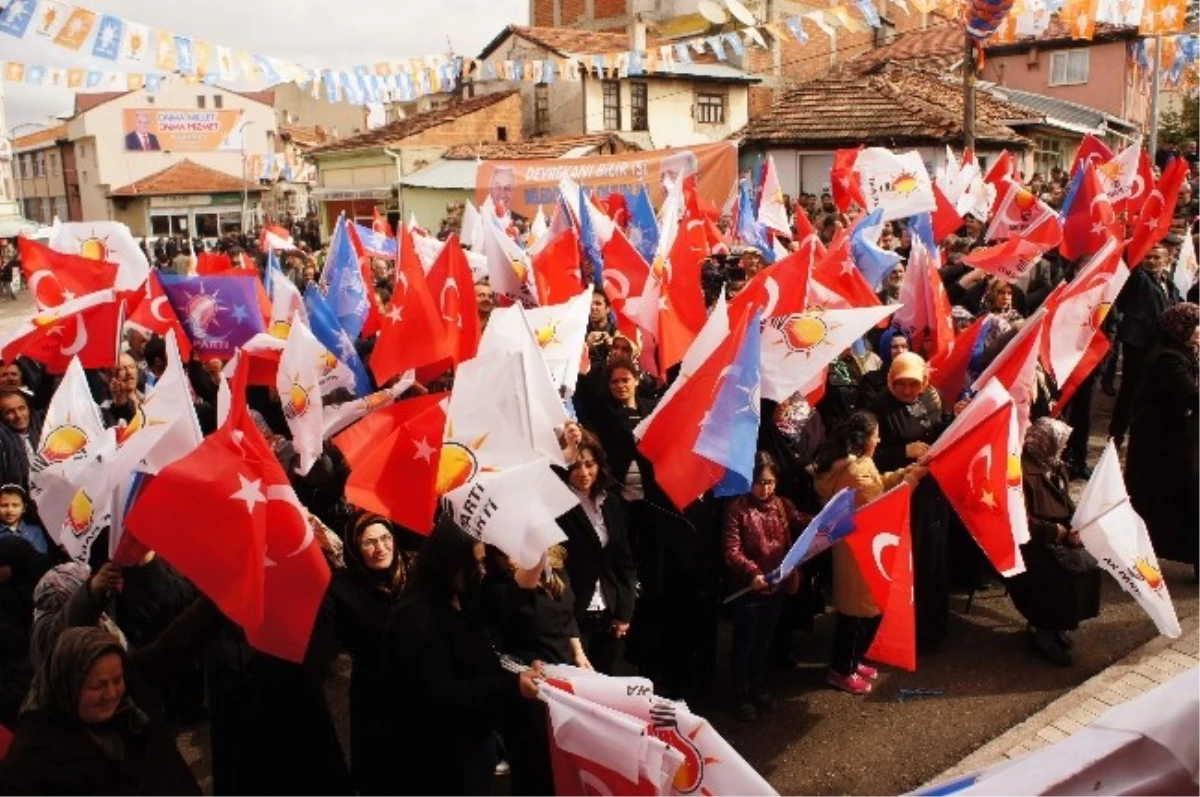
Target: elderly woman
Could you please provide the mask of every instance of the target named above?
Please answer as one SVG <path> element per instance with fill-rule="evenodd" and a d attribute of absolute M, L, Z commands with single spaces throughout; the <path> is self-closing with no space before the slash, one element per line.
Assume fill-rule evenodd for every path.
<path fill-rule="evenodd" d="M 1069 650 L 1072 643 L 1066 633 L 1076 629 L 1080 621 L 1097 616 L 1099 611 L 1101 580 L 1097 563 L 1082 547 L 1078 534 L 1069 527 L 1075 506 L 1068 492 L 1069 477 L 1061 457 L 1072 429 L 1060 420 L 1043 417 L 1034 422 L 1028 430 L 1022 457 L 1023 484 L 1031 539 L 1020 547 L 1026 571 L 1006 580 L 1013 604 L 1028 622 L 1028 640 L 1032 651 L 1054 663 L 1068 667 L 1072 662 Z"/>
<path fill-rule="evenodd" d="M 124 647 L 124 636 L 116 624 L 103 610 L 111 595 L 121 589 L 123 579 L 120 568 L 112 563 L 105 563 L 94 575 L 85 564 L 72 561 L 54 567 L 44 575 L 35 588 L 33 596 L 34 606 L 30 645 L 30 658 L 35 671 L 41 668 L 49 658 L 57 639 L 65 629 L 80 626 L 96 626 L 116 636 Z"/>
<path fill-rule="evenodd" d="M 878 419 L 880 440 L 874 459 L 879 470 L 886 473 L 914 464 L 927 454 L 931 445 L 948 425 L 936 391 L 929 386 L 929 373 L 925 359 L 913 352 L 904 352 L 894 358 L 888 371 L 888 392 L 876 398 L 867 408 Z M 936 646 L 945 635 L 949 611 L 949 589 L 947 565 L 947 533 L 949 522 L 949 506 L 936 481 L 926 479 L 914 492 L 911 504 L 916 616 L 918 644 L 926 650 Z"/>
<path fill-rule="evenodd" d="M 1200 443 L 1197 416 L 1200 345 L 1200 305 L 1182 302 L 1166 310 L 1158 319 L 1159 341 L 1148 353 L 1141 375 L 1141 384 L 1133 400 L 1126 465 L 1126 482 L 1133 507 L 1145 521 L 1158 557 L 1197 565 L 1200 553 L 1196 530 L 1200 523 L 1198 487 L 1200 480 L 1197 453 Z"/>
<path fill-rule="evenodd" d="M 150 645 L 127 655 L 120 640 L 99 627 L 78 627 L 61 632 L 42 672 L 37 675 L 9 753 L 0 766 L 0 794 L 202 794 L 201 790 L 155 707 L 180 672 L 192 664 L 216 631 L 221 614 L 205 599 L 190 606 Z"/>

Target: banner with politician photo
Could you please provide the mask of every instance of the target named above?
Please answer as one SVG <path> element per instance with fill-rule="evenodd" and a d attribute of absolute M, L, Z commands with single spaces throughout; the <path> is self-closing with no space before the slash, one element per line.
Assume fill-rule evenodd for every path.
<path fill-rule="evenodd" d="M 126 151 L 198 152 L 203 151 L 237 151 L 242 149 L 241 110 L 210 109 L 129 108 L 123 110 L 123 127 Z"/>
<path fill-rule="evenodd" d="M 736 144 L 730 141 L 691 147 L 595 156 L 521 160 L 486 160 L 479 166 L 476 178 L 477 201 L 482 204 L 489 195 L 499 216 L 511 213 L 532 219 L 540 206 L 552 207 L 558 196 L 559 184 L 565 176 L 602 199 L 610 193 L 619 192 L 631 197 L 637 194 L 644 184 L 649 189 L 655 207 L 662 203 L 667 180 L 695 178 L 699 197 L 718 208 L 722 208 L 731 195 L 736 182 L 738 169 Z"/>

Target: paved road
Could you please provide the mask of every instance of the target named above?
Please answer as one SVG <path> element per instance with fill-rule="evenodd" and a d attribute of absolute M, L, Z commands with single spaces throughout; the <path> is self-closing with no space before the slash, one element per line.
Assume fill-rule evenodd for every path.
<path fill-rule="evenodd" d="M 1101 616 L 1085 624 L 1077 638 L 1074 667 L 1063 669 L 1038 660 L 1025 646 L 1023 622 L 1000 587 L 977 596 L 969 613 L 965 612 L 965 595 L 955 599 L 948 640 L 937 653 L 920 658 L 917 673 L 884 672 L 871 696 L 858 699 L 826 688 L 824 674 L 830 644 L 831 616 L 819 619 L 814 633 L 796 637 L 800 668 L 773 670 L 770 682 L 781 703 L 775 714 L 753 725 L 742 725 L 732 717 L 724 693 L 697 705 L 781 794 L 895 794 L 917 787 L 1153 638 L 1156 631 L 1141 609 L 1106 577 Z M 1166 562 L 1163 568 L 1180 617 L 1198 615 L 1197 589 L 1188 567 Z M 181 748 L 207 787 L 210 782 L 206 730 L 202 725 L 180 735 Z M 16 302 L 0 301 L 0 331 L 8 329 L 32 309 L 26 293 Z M 336 714 L 345 726 L 346 662 L 329 689 Z M 898 702 L 900 688 L 941 688 L 945 695 Z M 1105 430 L 1112 399 L 1097 394 L 1096 429 Z M 1104 440 L 1095 434 L 1092 441 L 1094 460 Z"/>

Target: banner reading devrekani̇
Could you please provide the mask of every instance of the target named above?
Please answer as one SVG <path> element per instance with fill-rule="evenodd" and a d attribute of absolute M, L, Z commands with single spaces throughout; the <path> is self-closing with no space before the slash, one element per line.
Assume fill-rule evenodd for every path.
<path fill-rule="evenodd" d="M 510 211 L 527 218 L 533 218 L 539 205 L 550 207 L 557 201 L 559 183 L 564 175 L 602 199 L 610 193 L 621 192 L 632 198 L 645 185 L 650 189 L 652 203 L 657 207 L 664 199 L 666 181 L 695 176 L 700 197 L 721 208 L 730 196 L 737 177 L 737 147 L 732 141 L 688 147 L 576 158 L 484 161 L 478 169 L 476 183 L 477 201 L 482 204 L 489 193 L 500 215 Z"/>

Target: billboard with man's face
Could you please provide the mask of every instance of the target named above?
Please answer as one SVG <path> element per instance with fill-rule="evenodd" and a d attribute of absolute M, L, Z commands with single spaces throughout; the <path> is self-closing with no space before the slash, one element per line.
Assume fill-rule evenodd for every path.
<path fill-rule="evenodd" d="M 240 127 L 242 111 L 218 109 L 209 110 L 190 108 L 177 109 L 161 108 L 129 108 L 123 110 L 123 128 L 125 135 L 125 149 L 130 152 L 143 151 L 187 152 L 210 151 L 236 151 L 242 148 L 242 133 Z"/>
<path fill-rule="evenodd" d="M 477 202 L 481 204 L 490 196 L 500 215 L 510 212 L 531 219 L 540 205 L 548 208 L 557 200 L 559 183 L 565 175 L 601 199 L 614 191 L 634 195 L 645 185 L 649 188 L 652 202 L 656 208 L 664 199 L 666 182 L 695 175 L 700 197 L 721 208 L 733 191 L 737 177 L 737 147 L 732 141 L 690 147 L 590 157 L 528 160 L 486 161 L 479 166 L 476 186 Z"/>

